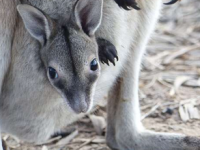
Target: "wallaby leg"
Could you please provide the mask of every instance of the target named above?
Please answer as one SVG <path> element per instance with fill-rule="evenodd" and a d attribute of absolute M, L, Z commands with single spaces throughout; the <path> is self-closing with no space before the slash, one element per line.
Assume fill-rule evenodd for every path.
<path fill-rule="evenodd" d="M 130 58 L 126 65 L 126 68 L 119 81 L 116 87 L 112 90 L 113 94 L 109 94 L 114 97 L 109 96 L 108 111 L 108 122 L 107 141 L 108 145 L 115 150 L 115 149 L 122 150 L 200 150 L 200 139 L 196 137 L 188 137 L 184 135 L 178 134 L 158 133 L 150 131 L 144 129 L 140 120 L 140 113 L 138 95 L 138 81 L 140 60 L 133 61 L 135 60 Z"/>
<path fill-rule="evenodd" d="M 118 102 L 115 101 L 119 100 L 120 94 L 119 95 L 120 91 L 120 80 L 119 78 L 116 82 L 116 83 L 111 90 L 108 95 L 107 113 L 108 114 L 107 119 L 107 132 L 106 136 L 107 144 L 111 149 L 116 150 L 118 149 L 118 147 L 115 137 L 115 132 L 116 116 L 116 109 Z"/>
<path fill-rule="evenodd" d="M 196 137 L 190 137 L 180 134 L 159 133 L 151 131 L 145 130 L 140 120 L 140 111 L 138 95 L 138 86 L 140 67 L 143 54 L 145 50 L 145 46 L 147 43 L 150 35 L 154 28 L 156 21 L 158 17 L 161 1 L 157 0 L 145 0 L 141 1 L 138 1 L 138 5 L 139 5 L 144 9 L 138 12 L 138 18 L 141 18 L 139 23 L 138 21 L 139 32 L 134 35 L 136 37 L 132 48 L 131 53 L 127 58 L 127 62 L 124 66 L 123 72 L 120 77 L 119 91 L 113 91 L 113 97 L 115 94 L 114 100 L 109 96 L 108 113 L 108 120 L 107 141 L 110 147 L 120 150 L 200 150 L 200 138 Z"/>
<path fill-rule="evenodd" d="M 140 121 L 140 117 L 139 102 L 137 99 L 137 88 L 138 84 L 133 77 L 134 72 L 130 71 L 132 70 L 126 70 L 118 80 L 117 83 L 110 93 L 110 95 L 108 98 L 109 102 L 108 103 L 108 119 L 107 138 L 107 142 L 109 147 L 113 149 L 124 150 L 131 150 L 136 147 L 135 146 L 125 147 L 121 146 L 122 143 L 121 143 L 120 139 L 128 145 L 130 141 L 132 145 L 133 143 L 131 139 L 134 139 L 134 142 L 136 142 L 138 134 L 139 131 L 143 131 L 143 127 Z M 136 59 L 130 59 L 134 61 L 132 63 L 128 62 L 126 65 L 127 69 L 132 66 L 134 62 L 139 63 Z M 135 138 L 131 138 L 130 139 L 129 134 Z M 139 71 L 139 66 L 137 68 Z M 135 86 L 135 90 L 133 90 L 134 88 Z M 133 150 L 137 150 L 139 149 L 135 149 Z"/>
<path fill-rule="evenodd" d="M 112 107 L 117 109 L 112 112 L 116 112 L 114 118 L 116 119 L 111 122 L 115 123 L 114 127 L 115 131 L 114 130 L 117 145 L 119 150 L 200 150 L 200 139 L 196 137 L 188 137 L 184 135 L 178 134 L 158 133 L 150 131 L 145 130 L 142 125 L 140 119 L 140 113 L 138 95 L 138 75 L 139 69 L 137 62 L 133 65 L 128 65 L 133 63 L 133 59 L 129 59 L 132 61 L 127 63 L 127 71 L 124 71 L 121 78 L 120 95 L 120 99 L 116 100 L 117 107 Z"/>

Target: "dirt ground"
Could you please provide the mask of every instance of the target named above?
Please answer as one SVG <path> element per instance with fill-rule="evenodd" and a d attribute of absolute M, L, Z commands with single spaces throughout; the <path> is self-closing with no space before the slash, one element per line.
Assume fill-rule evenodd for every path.
<path fill-rule="evenodd" d="M 200 136 L 200 94 L 200 15 L 200 0 L 182 0 L 182 1 L 172 6 L 165 6 L 160 20 L 155 33 L 148 47 L 147 53 L 144 58 L 143 67 L 140 78 L 140 97 L 141 101 L 142 120 L 146 128 L 157 131 L 182 133 L 195 136 Z M 5 134 L 3 136 L 4 141 L 6 144 L 7 150 L 83 150 L 109 150 L 105 143 L 105 129 L 106 107 L 99 107 L 96 111 L 90 115 L 82 119 L 72 127 L 77 127 L 76 129 L 70 128 L 67 130 L 72 132 L 69 136 L 58 136 L 45 143 L 36 146 L 25 144 L 17 139 Z"/>

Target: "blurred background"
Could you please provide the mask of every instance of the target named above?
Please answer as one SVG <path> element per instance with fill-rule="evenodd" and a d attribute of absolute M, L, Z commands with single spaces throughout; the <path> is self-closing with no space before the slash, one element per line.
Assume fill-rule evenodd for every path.
<path fill-rule="evenodd" d="M 147 52 L 144 58 L 140 80 L 140 89 L 139 93 L 141 101 L 142 120 L 146 128 L 157 131 L 185 133 L 186 134 L 196 136 L 200 136 L 200 65 L 200 0 L 183 0 L 171 6 L 163 6 L 164 8 L 159 23 L 153 36 L 147 48 Z M 106 145 L 104 135 L 105 137 L 106 123 L 106 110 L 105 106 L 98 106 L 96 110 L 91 114 L 80 120 L 75 124 L 63 130 L 65 134 L 54 137 L 45 143 L 36 146 L 29 144 L 23 143 L 14 137 L 9 135 L 3 134 L 3 140 L 6 145 L 6 150 L 109 150 Z"/>

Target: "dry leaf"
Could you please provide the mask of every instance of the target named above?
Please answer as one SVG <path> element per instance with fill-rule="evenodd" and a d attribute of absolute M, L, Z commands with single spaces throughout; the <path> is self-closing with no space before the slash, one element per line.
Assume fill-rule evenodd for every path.
<path fill-rule="evenodd" d="M 192 104 L 186 104 L 187 110 L 189 114 L 191 120 L 192 119 L 200 119 L 199 113 L 197 108 L 193 105 L 196 105 L 193 103 L 194 104 L 190 103 Z"/>
<path fill-rule="evenodd" d="M 43 146 L 42 149 L 43 150 L 48 150 L 47 146 Z"/>
<path fill-rule="evenodd" d="M 95 130 L 98 135 L 102 135 L 103 132 L 106 126 L 106 123 L 105 118 L 104 118 L 100 116 L 91 115 L 89 116 L 91 120 Z"/>
<path fill-rule="evenodd" d="M 181 103 L 181 106 L 179 108 L 179 113 L 181 117 L 182 120 L 184 121 L 188 121 L 190 119 L 200 119 L 199 111 L 198 110 L 195 106 L 196 102 L 195 98 L 194 100 L 191 100 L 190 103 L 186 103 L 182 105 Z"/>
<path fill-rule="evenodd" d="M 59 136 L 58 137 L 52 138 L 47 141 L 40 143 L 35 144 L 38 146 L 42 145 L 46 145 L 51 144 L 61 139 L 63 137 Z"/>
<path fill-rule="evenodd" d="M 176 77 L 176 78 L 174 82 L 174 85 L 170 91 L 170 96 L 174 96 L 177 92 L 178 94 L 178 89 L 180 88 L 182 84 L 191 79 L 191 77 L 185 76 L 180 76 Z"/>
<path fill-rule="evenodd" d="M 97 138 L 97 136 L 92 142 L 92 143 L 99 144 L 105 144 L 106 142 L 105 138 L 99 138 L 101 137 Z"/>
<path fill-rule="evenodd" d="M 76 130 L 73 132 L 68 136 L 62 139 L 57 143 L 56 142 L 56 146 L 66 145 L 78 135 L 78 130 Z"/>
<path fill-rule="evenodd" d="M 200 46 L 200 44 L 197 45 L 191 46 L 190 46 L 182 48 L 179 50 L 174 52 L 164 59 L 163 64 L 167 65 L 171 63 L 172 61 L 178 57 L 179 57 L 185 54 L 186 53 L 190 52 L 191 51 L 199 48 Z"/>
<path fill-rule="evenodd" d="M 180 106 L 179 109 L 179 113 L 182 120 L 183 121 L 185 122 L 189 120 L 189 115 L 187 111 L 185 110 L 183 106 Z"/>

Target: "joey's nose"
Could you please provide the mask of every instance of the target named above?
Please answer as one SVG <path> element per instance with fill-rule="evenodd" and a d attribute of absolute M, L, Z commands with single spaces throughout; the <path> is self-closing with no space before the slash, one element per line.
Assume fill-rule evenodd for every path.
<path fill-rule="evenodd" d="M 74 112 L 78 114 L 81 113 L 86 113 L 88 111 L 89 107 L 89 99 L 87 98 L 86 97 L 84 93 L 77 93 L 75 94 L 70 97 L 68 97 L 70 107 L 72 108 Z"/>
<path fill-rule="evenodd" d="M 84 100 L 86 99 L 79 100 L 81 99 L 77 99 L 74 101 L 77 101 L 77 104 L 74 105 L 74 111 L 77 113 L 86 113 L 88 109 L 88 105 L 86 101 Z"/>

